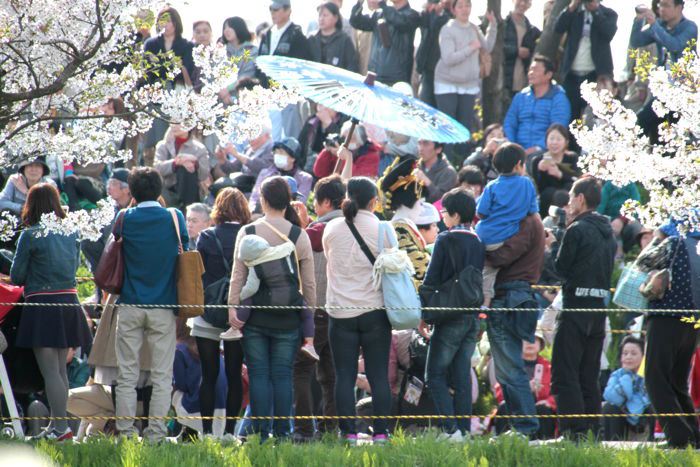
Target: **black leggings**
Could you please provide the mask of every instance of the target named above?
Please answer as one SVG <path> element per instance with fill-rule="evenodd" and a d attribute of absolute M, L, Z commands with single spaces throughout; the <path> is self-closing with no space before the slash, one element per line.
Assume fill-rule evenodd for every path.
<path fill-rule="evenodd" d="M 226 414 L 227 418 L 224 432 L 234 434 L 236 419 L 241 409 L 243 393 L 241 374 L 243 355 L 242 347 L 240 341 L 224 341 L 224 354 L 225 368 L 228 385 L 228 389 L 226 401 Z M 215 408 L 216 392 L 216 383 L 219 373 L 219 341 L 204 338 L 196 337 L 196 342 L 200 357 L 202 376 L 199 395 L 201 415 L 205 417 L 212 416 Z M 204 434 L 211 434 L 213 421 L 204 419 L 202 423 Z"/>

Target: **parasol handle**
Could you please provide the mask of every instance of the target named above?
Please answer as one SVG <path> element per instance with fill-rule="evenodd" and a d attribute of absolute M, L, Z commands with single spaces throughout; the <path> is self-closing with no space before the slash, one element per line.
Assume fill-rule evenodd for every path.
<path fill-rule="evenodd" d="M 353 118 L 351 120 L 352 124 L 346 137 L 341 146 L 347 148 L 349 143 L 351 141 L 357 125 L 359 122 L 357 119 Z M 338 157 L 334 169 L 333 174 L 341 174 L 341 161 Z"/>

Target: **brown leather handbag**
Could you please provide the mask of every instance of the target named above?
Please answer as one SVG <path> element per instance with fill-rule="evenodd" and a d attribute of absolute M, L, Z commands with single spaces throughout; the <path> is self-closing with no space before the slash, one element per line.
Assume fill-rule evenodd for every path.
<path fill-rule="evenodd" d="M 122 248 L 122 237 L 124 210 L 118 214 L 110 239 L 106 245 L 94 274 L 94 281 L 98 288 L 111 294 L 120 294 L 123 285 L 124 275 L 124 262 Z"/>
<path fill-rule="evenodd" d="M 180 234 L 179 224 L 175 210 L 170 209 L 177 234 L 179 246 L 179 254 L 177 260 L 176 270 L 177 278 L 177 296 L 179 305 L 197 305 L 179 308 L 177 315 L 181 318 L 189 318 L 203 315 L 204 311 L 204 291 L 202 279 L 204 268 L 200 253 L 197 251 L 184 251 Z"/>

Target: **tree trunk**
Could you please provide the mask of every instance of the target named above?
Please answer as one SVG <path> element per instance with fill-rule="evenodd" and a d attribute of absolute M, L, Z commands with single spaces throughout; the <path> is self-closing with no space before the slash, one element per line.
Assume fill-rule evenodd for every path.
<path fill-rule="evenodd" d="M 483 112 L 482 119 L 484 127 L 495 122 L 502 122 L 504 113 L 503 106 L 503 44 L 505 28 L 505 24 L 501 16 L 501 0 L 488 0 L 488 10 L 492 11 L 496 15 L 498 26 L 498 30 L 497 39 L 493 50 L 491 54 L 492 60 L 492 67 L 490 76 L 483 80 L 482 87 L 482 106 Z"/>
<path fill-rule="evenodd" d="M 558 64 L 559 52 L 559 46 L 561 39 L 561 35 L 555 32 L 554 28 L 556 19 L 559 15 L 569 4 L 569 0 L 555 0 L 552 10 L 548 19 L 546 19 L 542 34 L 537 44 L 535 52 L 537 54 L 543 55 L 550 59 L 553 63 Z"/>

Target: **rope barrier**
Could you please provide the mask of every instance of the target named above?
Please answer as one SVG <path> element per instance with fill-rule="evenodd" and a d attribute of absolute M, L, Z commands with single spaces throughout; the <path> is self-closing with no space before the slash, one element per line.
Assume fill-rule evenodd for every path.
<path fill-rule="evenodd" d="M 560 290 L 562 286 L 558 285 L 532 285 L 531 288 L 537 290 Z M 94 282 L 94 277 L 90 276 L 79 276 L 75 278 L 77 282 Z M 609 291 L 614 293 L 616 289 L 614 288 L 610 288 Z"/>
<path fill-rule="evenodd" d="M 631 416 L 644 418 L 698 417 L 698 413 L 669 413 L 651 414 L 647 413 L 639 414 L 604 414 L 560 414 L 504 415 L 436 415 L 368 415 L 326 416 L 322 415 L 300 416 L 293 415 L 285 416 L 236 416 L 228 417 L 224 415 L 202 416 L 193 415 L 141 416 L 87 416 L 79 417 L 75 416 L 57 417 L 43 416 L 0 417 L 0 421 L 7 422 L 14 420 L 26 421 L 35 420 L 59 420 L 63 421 L 94 420 L 106 421 L 111 420 L 167 420 L 174 419 L 197 420 L 226 420 L 230 419 L 255 420 L 345 420 L 360 419 L 375 420 L 379 419 L 414 420 L 453 419 L 470 419 L 474 417 L 488 417 L 494 419 L 514 419 L 531 418 L 554 419 L 597 418 L 618 418 Z"/>
<path fill-rule="evenodd" d="M 298 310 L 302 308 L 332 310 L 343 310 L 370 311 L 387 308 L 383 307 L 378 308 L 374 306 L 340 306 L 328 305 L 316 307 L 305 305 L 294 306 L 286 305 L 223 305 L 159 304 L 117 304 L 118 307 L 127 307 L 151 309 L 221 308 L 219 309 L 240 308 L 274 310 Z M 569 308 L 560 310 L 564 312 L 574 313 L 641 313 L 668 314 L 687 314 L 700 313 L 700 310 L 678 309 L 626 309 L 604 308 Z M 422 310 L 433 311 L 458 311 L 465 312 L 469 311 L 482 313 L 497 312 L 541 312 L 541 308 L 491 308 L 469 307 L 422 307 Z M 27 306 L 58 307 L 84 306 L 97 307 L 112 306 L 107 304 L 86 302 L 76 303 L 57 303 L 23 302 L 18 303 L 8 302 L 0 302 L 0 307 Z M 391 307 L 391 311 L 412 311 L 414 307 Z"/>

